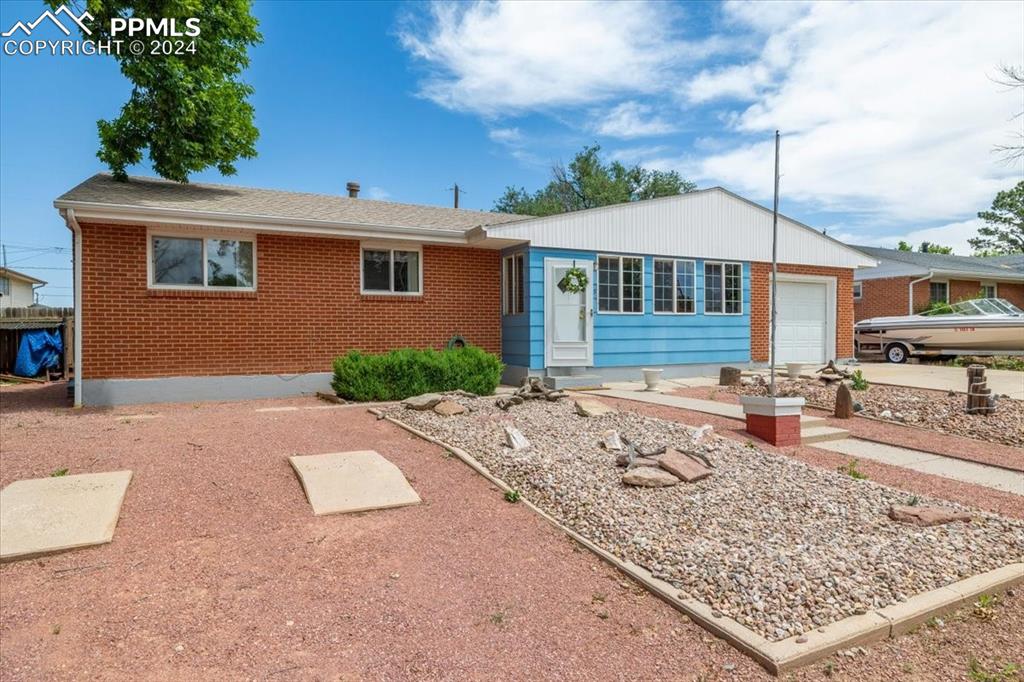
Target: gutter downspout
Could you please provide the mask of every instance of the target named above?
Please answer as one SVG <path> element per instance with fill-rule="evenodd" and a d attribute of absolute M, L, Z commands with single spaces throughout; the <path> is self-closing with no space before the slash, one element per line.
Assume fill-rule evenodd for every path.
<path fill-rule="evenodd" d="M 68 208 L 65 215 L 66 222 L 73 232 L 73 243 L 74 316 L 74 407 L 80 409 L 83 405 L 82 399 L 83 389 L 82 348 L 82 245 L 81 228 L 75 217 L 74 209 Z"/>
<path fill-rule="evenodd" d="M 934 271 L 930 270 L 927 275 L 915 280 L 913 280 L 909 283 L 908 292 L 908 315 L 914 315 L 913 306 L 913 292 L 915 284 L 931 279 L 934 275 Z"/>

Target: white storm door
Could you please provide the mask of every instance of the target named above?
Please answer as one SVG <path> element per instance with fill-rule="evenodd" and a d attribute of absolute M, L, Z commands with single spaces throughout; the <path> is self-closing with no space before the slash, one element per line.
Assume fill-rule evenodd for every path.
<path fill-rule="evenodd" d="M 588 367 L 593 365 L 593 329 L 592 298 L 594 269 L 593 261 L 546 258 L 544 262 L 545 314 L 544 330 L 545 344 L 545 362 L 547 367 L 564 367 L 571 366 Z M 588 283 L 585 291 L 577 293 L 563 291 L 558 285 L 572 267 L 582 268 L 587 274 Z"/>

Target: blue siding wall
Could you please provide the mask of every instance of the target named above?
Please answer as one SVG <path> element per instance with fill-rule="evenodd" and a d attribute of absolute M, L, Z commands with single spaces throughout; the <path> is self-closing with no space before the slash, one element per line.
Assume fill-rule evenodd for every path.
<path fill-rule="evenodd" d="M 655 366 L 714 363 L 744 363 L 750 361 L 750 263 L 743 263 L 743 315 L 707 315 L 703 314 L 704 292 L 704 260 L 696 259 L 696 315 L 653 314 L 653 255 L 644 255 L 644 311 L 642 315 L 597 312 L 596 279 L 592 288 L 594 297 L 594 367 L 609 367 Z M 505 364 L 539 370 L 544 368 L 544 258 L 582 259 L 596 262 L 597 254 L 593 252 L 530 248 L 528 252 L 528 277 L 525 314 L 503 318 L 503 351 Z M 664 257 L 687 258 L 684 253 Z"/>

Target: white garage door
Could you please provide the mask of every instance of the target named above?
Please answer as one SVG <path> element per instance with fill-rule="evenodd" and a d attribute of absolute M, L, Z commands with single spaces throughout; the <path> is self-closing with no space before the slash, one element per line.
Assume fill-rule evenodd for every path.
<path fill-rule="evenodd" d="M 828 317 L 827 312 L 828 289 L 826 283 L 791 282 L 779 281 L 777 295 L 778 308 L 776 353 L 778 357 L 777 364 L 789 362 L 825 362 L 826 358 Z"/>

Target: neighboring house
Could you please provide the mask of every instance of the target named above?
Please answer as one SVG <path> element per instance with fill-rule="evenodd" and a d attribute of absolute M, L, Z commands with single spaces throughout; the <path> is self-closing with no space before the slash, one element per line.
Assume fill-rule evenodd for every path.
<path fill-rule="evenodd" d="M 857 321 L 882 316 L 899 316 L 919 312 L 935 301 L 952 302 L 981 296 L 1004 298 L 1024 309 L 1024 271 L 1014 257 L 994 258 L 982 258 L 906 251 L 854 245 L 854 248 L 876 258 L 879 263 L 877 267 L 858 270 L 854 277 L 855 317 Z"/>
<path fill-rule="evenodd" d="M 44 281 L 4 267 L 0 267 L 0 308 L 20 308 L 32 306 L 35 302 L 34 289 L 47 283 Z"/>
<path fill-rule="evenodd" d="M 401 347 L 444 347 L 455 335 L 503 357 L 508 382 L 529 373 L 544 375 L 594 373 L 606 378 L 638 374 L 634 368 L 652 365 L 665 368 L 667 376 L 691 374 L 724 364 L 746 365 L 767 362 L 772 212 L 719 188 L 676 196 L 543 218 L 381 202 L 344 197 L 135 178 L 122 183 L 100 173 L 54 201 L 75 235 L 77 366 L 76 400 L 90 404 L 274 396 L 328 388 L 332 358 L 351 350 L 378 351 Z M 876 260 L 792 220 L 779 217 L 779 361 L 852 357 L 852 285 L 855 268 L 875 265 Z M 573 294 L 557 286 L 574 264 L 589 274 L 585 293 Z"/>

